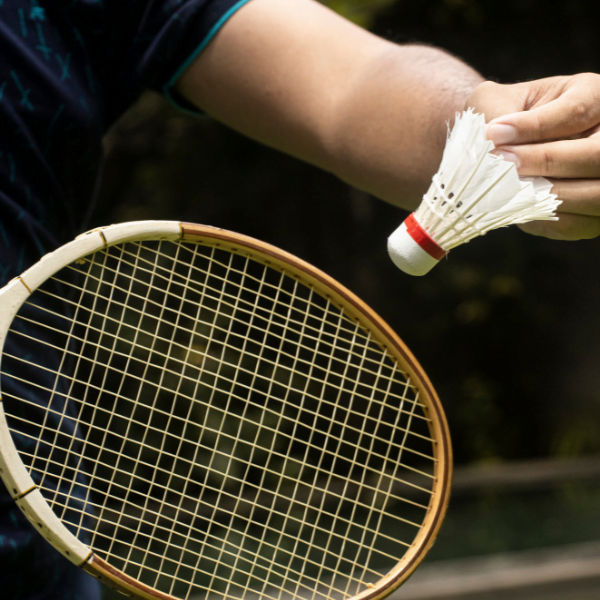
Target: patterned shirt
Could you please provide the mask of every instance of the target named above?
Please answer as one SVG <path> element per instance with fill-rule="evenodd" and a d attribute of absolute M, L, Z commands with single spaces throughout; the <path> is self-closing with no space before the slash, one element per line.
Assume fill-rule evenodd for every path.
<path fill-rule="evenodd" d="M 186 67 L 202 52 L 228 18 L 250 0 L 0 0 L 0 287 L 35 262 L 44 254 L 69 241 L 85 228 L 86 216 L 91 210 L 99 178 L 103 134 L 145 88 L 155 89 L 174 101 L 173 86 Z M 0 594 L 3 598 L 20 599 L 92 600 L 99 597 L 97 588 L 85 588 L 84 578 L 70 571 L 67 563 L 29 526 L 0 481 Z"/>

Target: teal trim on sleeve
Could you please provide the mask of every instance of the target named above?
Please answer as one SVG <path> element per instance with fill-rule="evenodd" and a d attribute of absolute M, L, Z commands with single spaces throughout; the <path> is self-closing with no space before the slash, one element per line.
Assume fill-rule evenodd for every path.
<path fill-rule="evenodd" d="M 183 106 L 174 99 L 171 90 L 174 86 L 179 78 L 183 73 L 206 48 L 224 25 L 239 9 L 252 0 L 240 0 L 226 12 L 212 28 L 197 48 L 179 68 L 167 83 L 163 86 L 163 93 L 169 102 L 178 109 L 186 113 L 198 116 L 204 114 L 199 110 L 192 110 Z"/>

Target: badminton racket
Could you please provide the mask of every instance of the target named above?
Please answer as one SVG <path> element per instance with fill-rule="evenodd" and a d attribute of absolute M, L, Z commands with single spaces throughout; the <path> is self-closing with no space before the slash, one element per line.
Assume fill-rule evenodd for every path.
<path fill-rule="evenodd" d="M 439 400 L 425 373 L 399 338 L 371 309 L 329 276 L 288 253 L 248 237 L 211 227 L 175 222 L 149 221 L 123 224 L 93 230 L 48 255 L 0 290 L 1 401 L 0 406 L 0 473 L 15 502 L 42 536 L 62 555 L 104 583 L 130 597 L 187 600 L 192 598 L 339 599 L 380 600 L 409 577 L 434 542 L 448 503 L 452 463 L 448 429 Z"/>

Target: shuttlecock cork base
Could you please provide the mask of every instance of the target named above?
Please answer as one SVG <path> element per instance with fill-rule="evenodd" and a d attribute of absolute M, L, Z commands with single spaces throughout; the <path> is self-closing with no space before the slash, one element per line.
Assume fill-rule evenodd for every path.
<path fill-rule="evenodd" d="M 449 134 L 440 167 L 420 205 L 388 239 L 388 251 L 394 263 L 402 270 L 411 275 L 423 275 L 430 271 L 450 250 L 496 228 L 537 220 L 557 220 L 555 212 L 560 202 L 551 192 L 552 184 L 544 178 L 519 178 L 515 165 L 492 153 L 494 143 L 486 139 L 485 117 L 470 110 L 457 115 L 455 126 Z"/>
<path fill-rule="evenodd" d="M 412 213 L 388 239 L 388 250 L 391 258 L 398 268 L 411 275 L 420 276 L 428 272 L 447 254 L 424 230 L 417 221 Z"/>

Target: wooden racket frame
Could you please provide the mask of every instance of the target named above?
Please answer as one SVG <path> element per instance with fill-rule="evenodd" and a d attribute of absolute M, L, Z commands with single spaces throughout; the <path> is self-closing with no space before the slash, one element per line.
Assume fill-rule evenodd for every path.
<path fill-rule="evenodd" d="M 431 502 L 422 526 L 413 543 L 404 556 L 389 573 L 350 600 L 382 600 L 410 577 L 435 541 L 449 502 L 452 471 L 452 451 L 448 425 L 439 399 L 428 377 L 410 351 L 390 327 L 369 307 L 345 287 L 312 265 L 278 248 L 250 237 L 210 226 L 166 221 L 145 221 L 116 225 L 95 229 L 47 256 L 0 291 L 0 302 L 4 302 L 5 309 L 0 309 L 0 348 L 4 345 L 8 325 L 22 304 L 43 281 L 68 264 L 91 253 L 116 244 L 131 241 L 167 239 L 211 246 L 242 255 L 275 269 L 285 272 L 330 300 L 372 332 L 373 338 L 397 360 L 401 369 L 406 372 L 419 392 L 419 399 L 425 408 L 434 445 L 434 476 Z M 75 538 L 53 513 L 21 461 L 8 430 L 0 397 L 0 474 L 17 504 L 42 535 L 64 556 L 107 585 L 132 598 L 178 600 L 130 577 L 94 554 L 90 548 Z"/>

